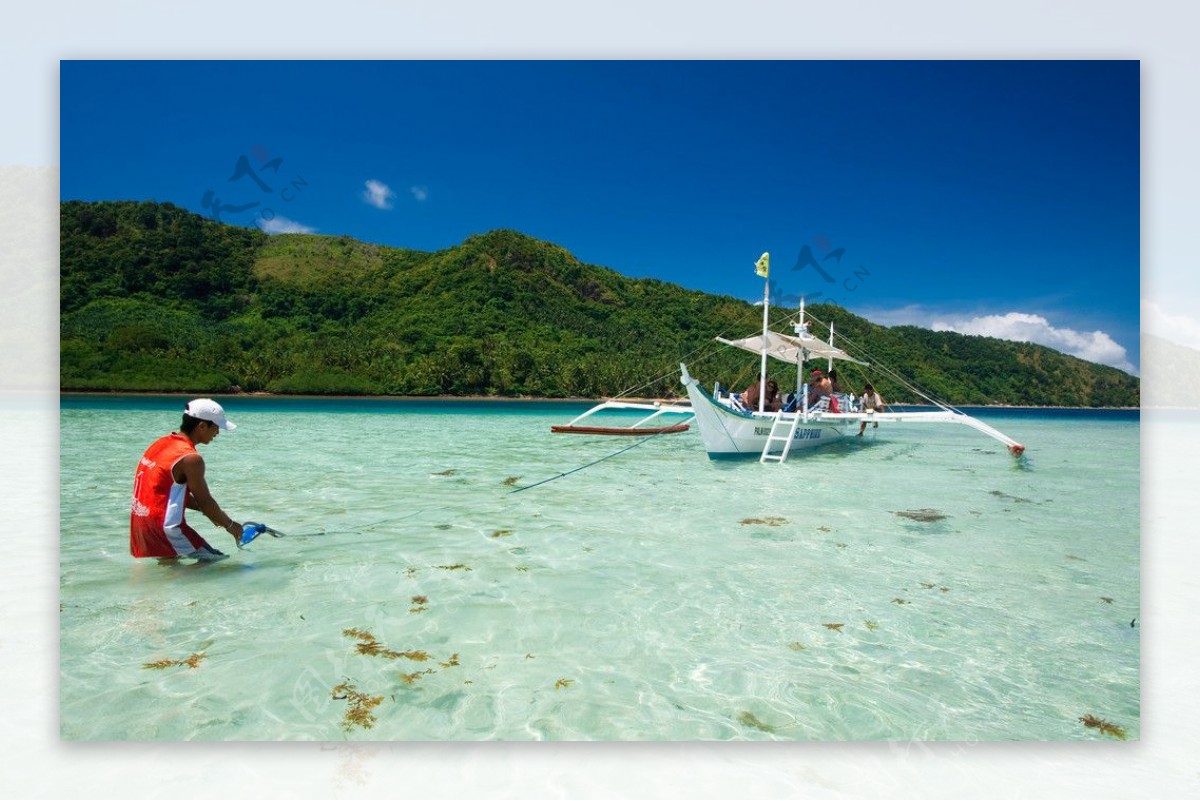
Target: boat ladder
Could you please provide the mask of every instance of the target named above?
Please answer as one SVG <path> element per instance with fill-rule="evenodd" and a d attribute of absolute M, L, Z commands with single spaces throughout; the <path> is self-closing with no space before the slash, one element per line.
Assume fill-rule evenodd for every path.
<path fill-rule="evenodd" d="M 795 432 L 799 421 L 802 415 L 798 412 L 794 413 L 786 413 L 781 411 L 776 414 L 769 434 L 763 448 L 760 458 L 760 463 L 772 461 L 784 462 L 789 454 Z M 776 442 L 783 442 L 782 450 L 778 453 L 772 453 L 772 444 Z M 786 434 L 777 433 L 786 428 Z"/>

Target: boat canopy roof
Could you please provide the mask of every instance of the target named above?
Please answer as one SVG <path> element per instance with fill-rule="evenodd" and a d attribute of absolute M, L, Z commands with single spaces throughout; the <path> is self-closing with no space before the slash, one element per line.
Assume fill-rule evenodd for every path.
<path fill-rule="evenodd" d="M 767 331 L 766 352 L 768 356 L 790 364 L 798 364 L 802 360 L 813 358 L 829 358 L 851 362 L 862 365 L 870 364 L 853 358 L 840 349 L 812 336 L 802 337 L 791 336 L 772 331 Z M 719 342 L 761 355 L 764 347 L 764 339 L 762 333 L 741 339 L 732 340 L 716 337 Z"/>

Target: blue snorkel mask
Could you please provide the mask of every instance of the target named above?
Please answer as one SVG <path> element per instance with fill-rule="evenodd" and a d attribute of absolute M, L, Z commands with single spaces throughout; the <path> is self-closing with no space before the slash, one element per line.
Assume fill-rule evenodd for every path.
<path fill-rule="evenodd" d="M 269 534 L 274 537 L 284 537 L 284 533 L 274 529 L 262 523 L 250 522 L 245 522 L 242 527 L 242 533 L 237 542 L 237 547 L 240 549 L 254 541 L 257 537 L 264 533 Z"/>

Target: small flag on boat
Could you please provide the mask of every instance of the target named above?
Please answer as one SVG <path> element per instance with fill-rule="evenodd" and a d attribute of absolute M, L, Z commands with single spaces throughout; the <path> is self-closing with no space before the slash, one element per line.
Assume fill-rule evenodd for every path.
<path fill-rule="evenodd" d="M 769 253 L 764 252 L 760 258 L 756 263 L 756 271 L 757 275 L 766 278 L 769 274 Z"/>

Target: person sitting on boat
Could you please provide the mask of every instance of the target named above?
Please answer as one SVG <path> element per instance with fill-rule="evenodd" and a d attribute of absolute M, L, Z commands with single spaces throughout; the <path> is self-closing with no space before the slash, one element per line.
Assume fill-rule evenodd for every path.
<path fill-rule="evenodd" d="M 830 407 L 832 411 L 853 411 L 853 396 L 845 392 L 840 383 L 837 369 L 831 369 L 828 374 L 828 378 L 830 383 L 830 394 L 831 396 Z"/>
<path fill-rule="evenodd" d="M 763 411 L 778 412 L 781 405 L 777 382 L 769 377 L 766 382 L 765 395 L 763 401 Z M 742 394 L 742 402 L 749 411 L 758 411 L 759 407 L 760 382 L 755 380 Z"/>
<path fill-rule="evenodd" d="M 824 396 L 828 398 L 828 410 L 832 412 L 839 412 L 837 397 L 833 395 L 832 381 L 817 368 L 810 372 L 808 403 L 810 409 L 816 406 Z"/>
<path fill-rule="evenodd" d="M 863 393 L 861 397 L 861 411 L 865 413 L 870 412 L 883 411 L 884 405 L 882 398 L 874 388 L 872 384 L 868 382 L 864 386 Z M 857 436 L 862 436 L 865 430 L 867 421 L 864 419 L 860 424 L 860 429 Z M 873 427 L 878 429 L 878 423 L 874 422 Z"/>

